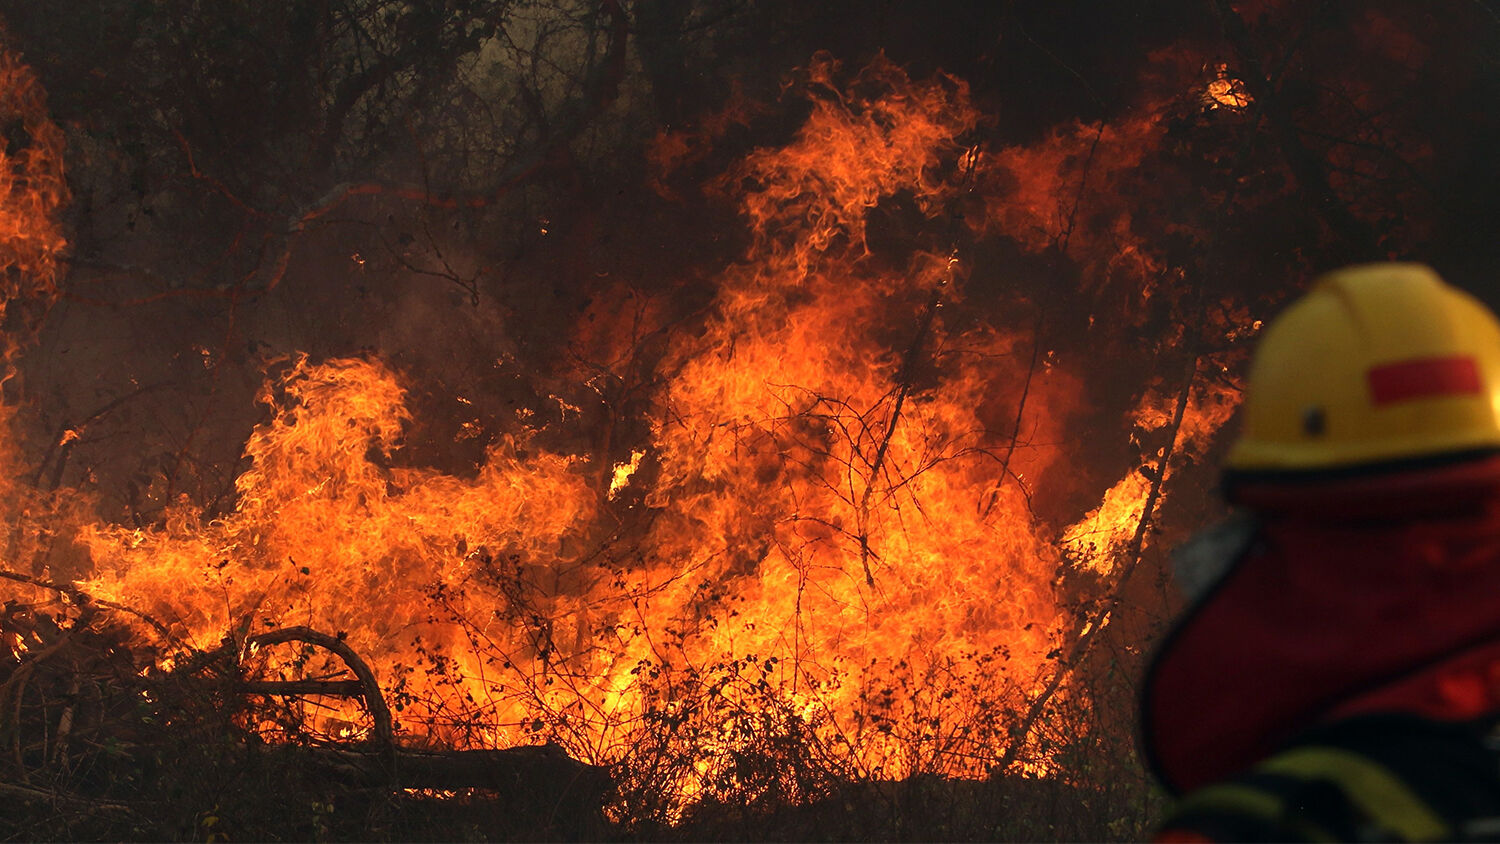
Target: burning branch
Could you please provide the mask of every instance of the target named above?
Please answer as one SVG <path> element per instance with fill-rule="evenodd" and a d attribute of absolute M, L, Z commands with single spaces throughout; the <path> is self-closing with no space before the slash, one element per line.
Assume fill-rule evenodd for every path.
<path fill-rule="evenodd" d="M 1006 770 L 1014 763 L 1048 704 L 1071 674 L 1081 665 L 1122 599 L 1124 589 L 1141 562 L 1146 540 L 1176 446 L 1197 374 L 1199 357 L 1192 354 L 1186 367 L 1181 388 L 1177 396 L 1171 421 L 1167 427 L 1170 435 L 1153 470 L 1146 474 L 1151 482 L 1140 516 L 1111 589 L 1087 617 L 1064 654 L 1059 656 L 1051 678 L 1039 694 L 1034 698 L 1023 716 L 1011 732 L 1011 740 L 998 763 L 998 770 Z"/>
<path fill-rule="evenodd" d="M 167 627 L 147 614 L 128 606 L 89 595 L 71 584 L 63 584 L 7 570 L 0 569 L 0 577 L 65 594 L 81 607 L 97 606 L 131 615 L 145 623 L 158 633 L 164 641 L 175 647 L 181 647 L 182 643 Z"/>

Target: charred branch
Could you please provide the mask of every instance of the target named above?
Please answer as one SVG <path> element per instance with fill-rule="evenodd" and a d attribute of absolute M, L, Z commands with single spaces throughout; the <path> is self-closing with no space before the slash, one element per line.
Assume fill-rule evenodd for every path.
<path fill-rule="evenodd" d="M 1178 444 L 1178 438 L 1197 377 L 1199 358 L 1195 355 L 1189 359 L 1168 428 L 1169 436 L 1155 467 L 1147 475 L 1151 483 L 1123 561 L 1108 593 L 1101 597 L 1090 612 L 1083 616 L 1082 622 L 1054 665 L 1051 678 L 1030 704 L 1011 733 L 1011 739 L 998 764 L 998 770 L 1005 770 L 1014 764 L 1050 703 L 1068 678 L 1081 667 L 1124 596 L 1124 590 L 1142 561 L 1146 539 L 1154 522 L 1170 464 Z"/>

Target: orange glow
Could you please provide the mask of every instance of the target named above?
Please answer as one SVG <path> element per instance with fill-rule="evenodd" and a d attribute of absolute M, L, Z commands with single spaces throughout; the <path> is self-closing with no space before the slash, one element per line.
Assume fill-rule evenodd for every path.
<path fill-rule="evenodd" d="M 17 134 L 27 140 L 0 151 L 0 233 L 0 269 L 4 269 L 0 316 L 20 300 L 48 302 L 56 293 L 58 259 L 66 244 L 57 218 L 69 197 L 63 170 L 63 134 L 48 117 L 44 92 L 30 70 L 7 52 L 0 55 L 0 115 L 19 124 Z"/>

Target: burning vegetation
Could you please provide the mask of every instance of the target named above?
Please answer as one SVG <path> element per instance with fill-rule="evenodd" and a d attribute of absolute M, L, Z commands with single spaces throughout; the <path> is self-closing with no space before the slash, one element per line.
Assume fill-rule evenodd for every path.
<path fill-rule="evenodd" d="M 1493 198 L 1433 191 L 1456 177 L 1442 153 L 1500 126 L 1428 127 L 1419 91 L 1492 85 L 1494 36 L 1419 16 L 1400 4 L 1326 4 L 1321 18 L 1283 4 L 1183 3 L 1176 24 L 1134 20 L 1126 46 L 1067 46 L 1043 11 L 887 10 L 863 41 L 798 5 L 676 2 L 291 3 L 258 19 L 250 4 L 163 3 L 149 11 L 91 0 L 105 44 L 135 46 L 115 77 L 94 66 L 75 36 L 24 4 L 0 4 L 10 29 L 0 64 L 3 374 L 0 505 L 7 523 L 0 661 L 0 794 L 20 808 L 4 832 L 31 837 L 1140 837 L 1157 800 L 1134 757 L 1132 681 L 1175 604 L 1165 585 L 1164 547 L 1211 513 L 1217 436 L 1239 403 L 1239 367 L 1264 315 L 1313 269 L 1352 257 L 1423 256 L 1462 282 L 1475 238 L 1437 232 Z M 921 45 L 955 15 L 997 40 L 935 57 Z M 1014 80 L 1039 63 L 1066 103 Z M 1317 51 L 1333 44 L 1360 60 L 1334 68 Z M 773 50 L 752 62 L 743 47 L 772 35 Z"/>

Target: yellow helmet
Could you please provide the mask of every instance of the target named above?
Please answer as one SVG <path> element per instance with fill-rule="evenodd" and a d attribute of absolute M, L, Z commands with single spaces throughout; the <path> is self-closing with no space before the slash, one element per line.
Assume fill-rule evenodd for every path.
<path fill-rule="evenodd" d="M 1500 450 L 1500 324 L 1492 312 L 1470 295 L 1444 283 L 1430 268 L 1409 262 L 1353 266 L 1323 276 L 1268 327 L 1251 362 L 1242 434 L 1225 461 L 1229 474 L 1300 473 L 1394 464 L 1417 458 Z"/>

